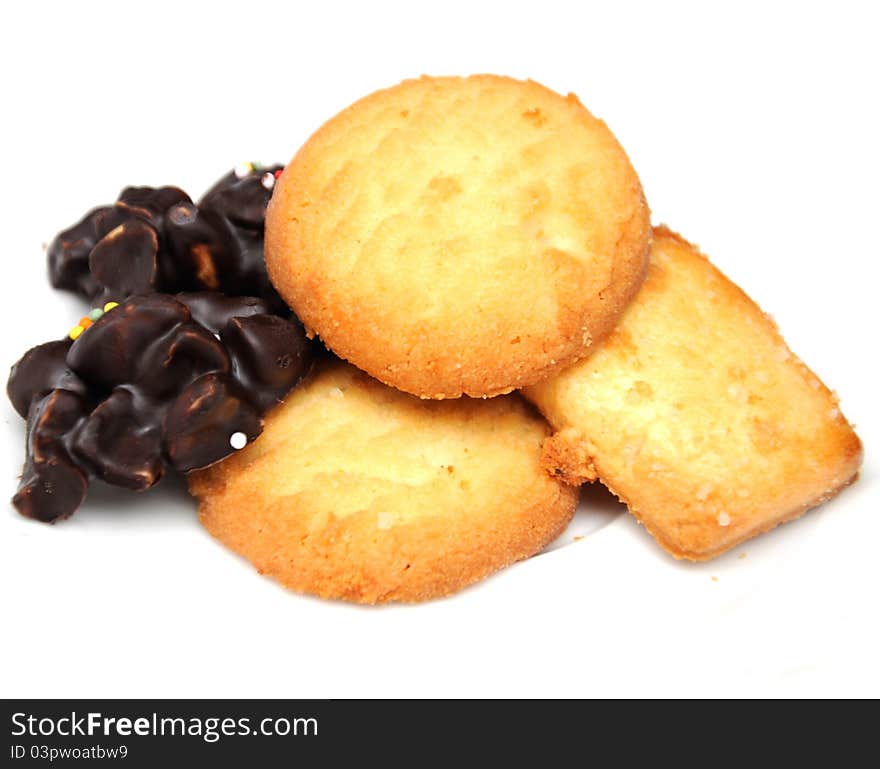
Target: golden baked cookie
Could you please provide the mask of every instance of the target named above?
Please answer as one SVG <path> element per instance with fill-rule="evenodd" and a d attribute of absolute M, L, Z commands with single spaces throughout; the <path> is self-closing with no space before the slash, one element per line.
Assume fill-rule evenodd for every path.
<path fill-rule="evenodd" d="M 525 391 L 558 431 L 545 445 L 545 467 L 556 475 L 574 484 L 598 478 L 614 492 L 666 550 L 676 557 L 702 561 L 714 557 L 746 539 L 796 517 L 834 495 L 854 480 L 861 462 L 861 443 L 839 409 L 836 396 L 789 350 L 774 324 L 757 305 L 690 244 L 664 227 L 656 229 L 648 278 L 615 330 L 590 357 L 553 379 Z"/>
<path fill-rule="evenodd" d="M 481 74 L 466 78 L 425 76 L 367 96 L 325 123 L 295 155 L 276 185 L 266 218 L 266 260 L 272 282 L 306 325 L 339 355 L 387 384 L 425 398 L 496 395 L 544 379 L 580 358 L 608 331 L 643 279 L 650 239 L 649 213 L 637 175 L 612 133 L 571 95 L 564 97 L 534 82 Z"/>
<path fill-rule="evenodd" d="M 201 523 L 222 542 L 247 558 L 261 571 L 296 591 L 359 602 L 418 601 L 449 594 L 543 548 L 567 526 L 576 504 L 577 490 L 548 476 L 540 466 L 541 446 L 550 428 L 517 394 L 496 399 L 426 402 L 387 387 L 341 361 L 334 361 L 317 370 L 268 415 L 262 435 L 241 452 L 209 469 L 189 475 L 191 492 L 198 498 Z"/>

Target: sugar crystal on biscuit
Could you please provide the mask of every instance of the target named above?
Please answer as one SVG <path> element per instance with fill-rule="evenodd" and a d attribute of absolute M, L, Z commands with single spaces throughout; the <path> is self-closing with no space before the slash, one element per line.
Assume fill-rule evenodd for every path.
<path fill-rule="evenodd" d="M 377 527 L 381 530 L 387 530 L 393 527 L 394 519 L 394 515 L 388 512 L 379 512 L 377 515 Z"/>

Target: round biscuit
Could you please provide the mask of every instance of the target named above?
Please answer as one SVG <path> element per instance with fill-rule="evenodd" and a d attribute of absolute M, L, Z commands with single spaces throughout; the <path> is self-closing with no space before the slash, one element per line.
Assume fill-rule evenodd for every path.
<path fill-rule="evenodd" d="M 317 333 L 334 352 L 389 385 L 426 398 L 496 395 L 540 381 L 579 359 L 607 333 L 644 278 L 650 239 L 650 216 L 637 175 L 614 135 L 571 94 L 564 97 L 534 82 L 489 75 L 466 77 L 422 77 L 367 96 L 325 123 L 295 155 L 276 185 L 266 218 L 266 261 L 272 281 L 310 331 Z"/>
<path fill-rule="evenodd" d="M 573 514 L 578 491 L 549 476 L 541 467 L 541 446 L 550 428 L 517 394 L 490 400 L 424 401 L 385 386 L 339 360 L 319 367 L 267 417 L 264 431 L 255 442 L 220 464 L 189 475 L 190 491 L 198 498 L 201 523 L 220 541 L 252 562 L 258 570 L 296 591 L 362 603 L 423 600 L 450 594 L 516 561 L 533 555 L 560 534 Z"/>

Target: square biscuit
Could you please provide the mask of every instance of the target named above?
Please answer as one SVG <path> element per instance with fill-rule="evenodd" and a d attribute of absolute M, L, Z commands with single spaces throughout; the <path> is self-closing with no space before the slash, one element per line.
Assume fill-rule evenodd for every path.
<path fill-rule="evenodd" d="M 676 557 L 707 561 L 744 540 L 794 518 L 831 497 L 855 479 L 862 457 L 862 444 L 838 407 L 837 397 L 788 348 L 771 319 L 691 244 L 664 227 L 656 228 L 648 278 L 614 332 L 590 356 L 554 378 L 524 391 L 557 430 L 544 446 L 544 465 L 548 471 L 575 484 L 599 478 L 618 497 L 666 550 Z"/>

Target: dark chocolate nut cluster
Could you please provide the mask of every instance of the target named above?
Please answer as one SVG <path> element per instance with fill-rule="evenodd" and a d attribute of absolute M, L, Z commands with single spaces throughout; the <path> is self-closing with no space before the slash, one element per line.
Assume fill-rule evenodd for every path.
<path fill-rule="evenodd" d="M 285 315 L 288 310 L 271 285 L 266 272 L 263 252 L 265 211 L 281 166 L 262 167 L 244 163 L 218 181 L 197 205 L 183 190 L 175 187 L 127 187 L 113 205 L 92 209 L 80 222 L 56 235 L 47 252 L 51 285 L 79 293 L 95 305 L 137 294 L 211 290 L 238 296 L 257 296 L 263 298 L 274 312 Z"/>
<path fill-rule="evenodd" d="M 184 472 L 208 466 L 241 448 L 261 434 L 263 413 L 282 399 L 306 371 L 313 349 L 298 321 L 274 315 L 264 298 L 228 297 L 216 292 L 137 295 L 108 310 L 76 337 L 43 344 L 28 351 L 12 369 L 7 388 L 11 403 L 27 421 L 27 458 L 14 505 L 25 516 L 50 522 L 72 515 L 85 497 L 91 477 L 134 490 L 146 489 L 159 481 L 168 467 Z"/>

